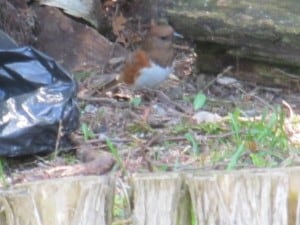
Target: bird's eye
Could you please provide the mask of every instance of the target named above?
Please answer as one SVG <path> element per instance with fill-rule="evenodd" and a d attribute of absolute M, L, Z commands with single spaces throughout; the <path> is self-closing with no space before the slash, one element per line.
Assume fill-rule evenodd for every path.
<path fill-rule="evenodd" d="M 163 40 L 168 40 L 170 36 L 160 36 L 160 39 Z"/>

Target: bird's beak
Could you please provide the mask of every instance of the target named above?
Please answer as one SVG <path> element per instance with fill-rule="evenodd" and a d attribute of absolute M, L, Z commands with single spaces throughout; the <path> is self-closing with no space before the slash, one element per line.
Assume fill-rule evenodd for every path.
<path fill-rule="evenodd" d="M 182 38 L 180 39 L 184 38 L 184 36 L 177 32 L 174 32 L 173 35 L 175 38 Z"/>

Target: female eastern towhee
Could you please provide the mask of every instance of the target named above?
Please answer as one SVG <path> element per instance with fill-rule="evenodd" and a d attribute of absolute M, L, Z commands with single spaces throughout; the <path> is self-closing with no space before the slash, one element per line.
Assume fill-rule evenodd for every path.
<path fill-rule="evenodd" d="M 171 73 L 173 69 L 174 54 L 174 50 L 172 45 L 173 41 L 173 36 L 176 34 L 171 26 L 166 24 L 157 24 L 152 21 L 149 31 L 142 42 L 141 47 L 129 55 L 124 64 L 119 76 L 109 83 L 104 85 L 106 87 L 111 87 L 119 83 L 124 83 L 136 89 L 145 88 L 152 88 L 158 85 L 165 80 L 166 80 Z"/>

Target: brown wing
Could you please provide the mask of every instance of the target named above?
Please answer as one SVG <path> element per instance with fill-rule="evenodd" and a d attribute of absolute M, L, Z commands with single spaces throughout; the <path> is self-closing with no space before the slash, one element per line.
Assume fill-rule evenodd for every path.
<path fill-rule="evenodd" d="M 130 85 L 134 84 L 135 81 L 139 75 L 141 69 L 147 67 L 151 66 L 150 65 L 149 57 L 147 55 L 143 50 L 138 50 L 134 52 L 125 63 L 123 68 L 122 73 L 120 76 L 120 81 Z"/>

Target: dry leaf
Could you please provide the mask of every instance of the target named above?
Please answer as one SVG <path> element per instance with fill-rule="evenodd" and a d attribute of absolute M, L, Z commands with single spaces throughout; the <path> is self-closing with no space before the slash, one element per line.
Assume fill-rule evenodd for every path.
<path fill-rule="evenodd" d="M 116 40 L 116 42 L 121 44 L 126 47 L 128 47 L 128 42 L 125 36 L 123 35 L 125 34 L 122 34 L 118 35 L 118 36 Z"/>
<path fill-rule="evenodd" d="M 119 16 L 117 16 L 112 19 L 112 21 L 113 33 L 118 36 L 120 35 L 125 28 L 125 25 L 127 21 L 127 20 L 122 14 Z"/>
<path fill-rule="evenodd" d="M 142 40 L 141 36 L 135 33 L 134 33 L 130 35 L 130 43 L 133 44 L 140 43 Z"/>
<path fill-rule="evenodd" d="M 258 147 L 256 142 L 254 141 L 247 141 L 246 143 L 249 150 L 254 153 L 258 151 Z"/>
<path fill-rule="evenodd" d="M 116 5 L 116 1 L 114 1 L 108 0 L 110 1 L 105 1 L 103 4 L 104 7 L 112 7 Z"/>

